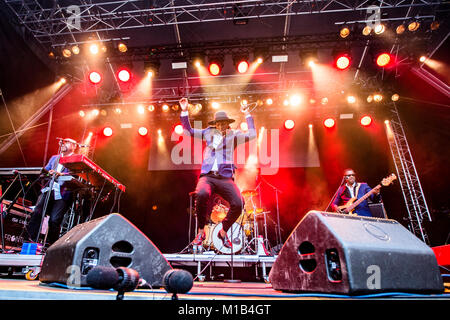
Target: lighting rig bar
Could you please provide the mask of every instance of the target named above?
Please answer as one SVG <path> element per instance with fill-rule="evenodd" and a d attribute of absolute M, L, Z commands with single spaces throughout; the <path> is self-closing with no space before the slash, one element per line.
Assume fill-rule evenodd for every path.
<path fill-rule="evenodd" d="M 237 1 L 214 1 L 210 2 L 200 1 L 144 1 L 140 0 L 92 2 L 80 1 L 74 1 L 70 4 L 75 6 L 73 10 L 68 7 L 54 6 L 44 6 L 42 1 L 3 0 L 16 16 L 19 23 L 23 26 L 42 44 L 57 46 L 66 44 L 78 35 L 97 33 L 102 40 L 108 38 L 107 34 L 101 34 L 110 31 L 163 26 L 224 21 L 244 21 L 250 19 L 256 19 L 285 16 L 292 16 L 331 13 L 355 13 L 366 14 L 369 7 L 375 5 L 385 12 L 391 9 L 414 8 L 421 9 L 425 7 L 432 9 L 444 3 L 442 1 L 430 0 L 422 0 L 418 2 L 411 0 L 387 0 L 375 3 L 364 0 L 346 1 L 327 0 L 283 1 L 261 1 L 257 0 Z"/>

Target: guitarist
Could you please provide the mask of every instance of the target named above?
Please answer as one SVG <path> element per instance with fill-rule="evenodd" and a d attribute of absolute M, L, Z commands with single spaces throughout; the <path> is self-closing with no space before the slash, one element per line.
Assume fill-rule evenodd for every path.
<path fill-rule="evenodd" d="M 367 183 L 363 182 L 356 182 L 356 178 L 355 171 L 351 168 L 344 170 L 344 184 L 340 187 L 332 204 L 332 209 L 339 213 L 348 213 L 345 207 L 346 204 L 350 204 L 363 196 L 372 190 Z M 362 216 L 372 216 L 371 212 L 368 205 L 368 201 L 364 200 L 357 206 L 355 208 L 353 212 L 350 212 L 350 214 L 356 214 Z M 380 192 L 380 188 L 375 188 L 374 193 L 369 197 L 372 202 L 379 202 L 381 199 Z"/>

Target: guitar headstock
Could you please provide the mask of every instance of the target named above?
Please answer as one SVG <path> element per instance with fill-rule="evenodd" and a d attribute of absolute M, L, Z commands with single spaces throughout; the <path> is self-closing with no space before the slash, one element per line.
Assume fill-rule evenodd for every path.
<path fill-rule="evenodd" d="M 396 175 L 392 173 L 391 175 L 385 178 L 381 181 L 381 183 L 383 186 L 387 186 L 391 184 L 393 181 L 397 179 Z"/>

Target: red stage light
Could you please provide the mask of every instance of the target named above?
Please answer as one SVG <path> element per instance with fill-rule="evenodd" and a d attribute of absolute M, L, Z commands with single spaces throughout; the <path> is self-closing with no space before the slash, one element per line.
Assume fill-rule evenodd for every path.
<path fill-rule="evenodd" d="M 237 69 L 239 73 L 243 73 L 247 72 L 247 71 L 249 67 L 249 63 L 247 61 L 243 60 L 244 61 L 240 61 L 237 66 Z"/>
<path fill-rule="evenodd" d="M 142 136 L 146 136 L 148 133 L 148 129 L 145 127 L 140 127 L 138 130 L 139 135 Z"/>
<path fill-rule="evenodd" d="M 102 78 L 100 74 L 101 73 L 95 72 L 97 71 L 93 71 L 89 73 L 89 81 L 93 84 L 97 84 L 101 82 Z"/>
<path fill-rule="evenodd" d="M 295 124 L 296 123 L 292 120 L 286 120 L 284 124 L 285 128 L 288 130 L 290 130 L 294 128 Z"/>
<path fill-rule="evenodd" d="M 179 124 L 175 126 L 174 130 L 176 134 L 181 135 L 183 134 L 183 126 L 180 124 Z"/>
<path fill-rule="evenodd" d="M 105 127 L 103 130 L 103 132 L 104 136 L 108 137 L 112 136 L 113 132 L 112 128 L 110 127 Z"/>
<path fill-rule="evenodd" d="M 364 126 L 369 126 L 372 122 L 372 118 L 369 116 L 363 116 L 360 120 L 361 125 Z"/>
<path fill-rule="evenodd" d="M 347 69 L 350 65 L 350 59 L 348 55 L 341 55 L 336 59 L 335 64 L 338 69 L 343 70 Z"/>
<path fill-rule="evenodd" d="M 335 123 L 335 120 L 331 118 L 327 118 L 324 122 L 324 126 L 328 128 L 330 128 L 334 127 Z"/>
<path fill-rule="evenodd" d="M 388 53 L 382 53 L 378 55 L 376 59 L 376 64 L 380 67 L 384 67 L 388 66 L 391 62 L 392 58 L 390 54 Z"/>
<path fill-rule="evenodd" d="M 221 68 L 219 64 L 214 62 L 210 64 L 208 69 L 209 69 L 210 74 L 213 76 L 217 76 L 221 72 Z"/>
<path fill-rule="evenodd" d="M 128 82 L 129 81 L 131 77 L 131 73 L 126 69 L 120 69 L 117 74 L 118 77 L 120 81 L 124 82 Z"/>

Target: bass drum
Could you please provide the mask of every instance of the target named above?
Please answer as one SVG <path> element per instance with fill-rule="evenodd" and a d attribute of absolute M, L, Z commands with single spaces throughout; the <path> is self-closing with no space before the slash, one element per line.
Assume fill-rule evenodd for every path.
<path fill-rule="evenodd" d="M 243 230 L 241 225 L 237 223 L 233 223 L 233 224 L 228 231 L 227 234 L 230 239 L 232 243 L 233 254 L 237 253 L 242 250 L 244 242 L 244 237 Z M 222 241 L 218 235 L 220 231 L 223 227 L 221 222 L 214 227 L 212 234 L 213 243 L 215 249 L 221 253 L 226 254 L 231 254 L 231 249 L 224 246 Z"/>

